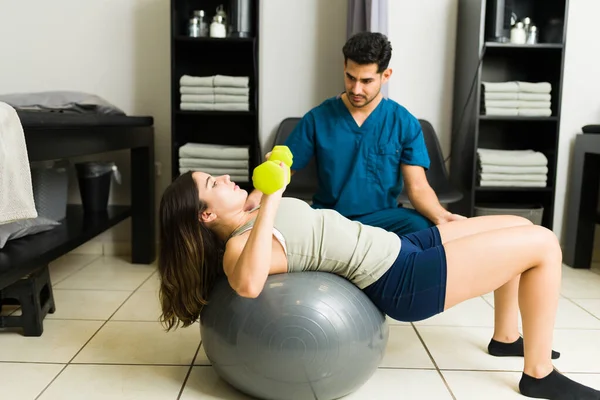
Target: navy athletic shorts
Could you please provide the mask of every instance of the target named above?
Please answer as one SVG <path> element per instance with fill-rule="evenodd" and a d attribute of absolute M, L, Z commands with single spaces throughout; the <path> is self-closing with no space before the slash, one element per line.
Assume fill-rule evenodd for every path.
<path fill-rule="evenodd" d="M 393 319 L 400 321 L 410 322 L 423 320 L 440 313 L 444 310 L 446 290 L 447 264 L 445 251 L 442 245 L 441 238 L 438 228 L 436 226 L 401 236 L 401 250 L 395 262 L 385 274 L 374 283 L 363 289 L 363 291 L 381 311 Z"/>

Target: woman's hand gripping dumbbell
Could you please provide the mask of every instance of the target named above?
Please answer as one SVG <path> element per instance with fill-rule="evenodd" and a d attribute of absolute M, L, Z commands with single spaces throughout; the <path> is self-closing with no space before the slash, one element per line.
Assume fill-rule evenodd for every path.
<path fill-rule="evenodd" d="M 252 178 L 254 187 L 261 192 L 267 195 L 271 194 L 285 187 L 290 181 L 291 173 L 290 169 L 293 163 L 293 155 L 287 146 L 279 145 L 274 147 L 272 151 L 268 155 L 268 159 L 254 169 Z"/>

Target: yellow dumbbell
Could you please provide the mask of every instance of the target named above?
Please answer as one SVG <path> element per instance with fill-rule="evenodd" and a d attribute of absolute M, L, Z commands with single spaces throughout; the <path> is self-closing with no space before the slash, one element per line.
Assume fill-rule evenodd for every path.
<path fill-rule="evenodd" d="M 289 167 L 291 168 L 293 161 L 293 156 L 290 150 L 287 146 L 281 145 L 276 145 L 273 149 L 268 159 L 270 161 L 281 161 Z"/>
<path fill-rule="evenodd" d="M 264 162 L 254 169 L 252 178 L 254 187 L 263 193 L 269 195 L 279 190 L 285 185 L 290 183 L 291 177 L 290 179 L 291 173 L 290 168 L 293 162 L 293 156 L 288 147 L 279 145 L 274 147 L 267 161 Z M 283 169 L 279 166 L 282 161 L 286 167 Z M 285 177 L 287 173 L 287 182 L 285 182 Z"/>

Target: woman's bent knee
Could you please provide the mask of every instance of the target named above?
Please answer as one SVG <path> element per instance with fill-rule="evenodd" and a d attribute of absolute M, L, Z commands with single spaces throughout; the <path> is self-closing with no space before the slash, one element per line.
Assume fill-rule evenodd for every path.
<path fill-rule="evenodd" d="M 539 247 L 542 256 L 542 254 L 552 260 L 559 261 L 559 266 L 562 261 L 562 250 L 558 238 L 555 233 L 551 230 L 545 227 L 538 225 L 533 225 L 533 229 L 534 231 L 532 237 L 534 239 L 536 247 Z"/>
<path fill-rule="evenodd" d="M 514 221 L 516 226 L 524 226 L 533 225 L 533 222 L 530 220 L 524 217 L 518 216 L 513 216 Z"/>

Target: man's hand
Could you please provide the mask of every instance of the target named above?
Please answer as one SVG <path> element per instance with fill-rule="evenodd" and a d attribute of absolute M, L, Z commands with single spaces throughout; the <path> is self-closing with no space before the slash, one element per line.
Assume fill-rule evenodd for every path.
<path fill-rule="evenodd" d="M 423 167 L 402 164 L 402 172 L 407 191 L 408 196 L 411 203 L 416 210 L 431 221 L 436 225 L 459 220 L 466 219 L 466 217 L 447 211 L 439 202 L 437 196 L 429 184 Z"/>
<path fill-rule="evenodd" d="M 432 221 L 437 225 L 440 225 L 446 223 L 461 220 L 467 219 L 467 217 L 449 212 L 448 212 L 439 217 L 436 221 Z"/>

